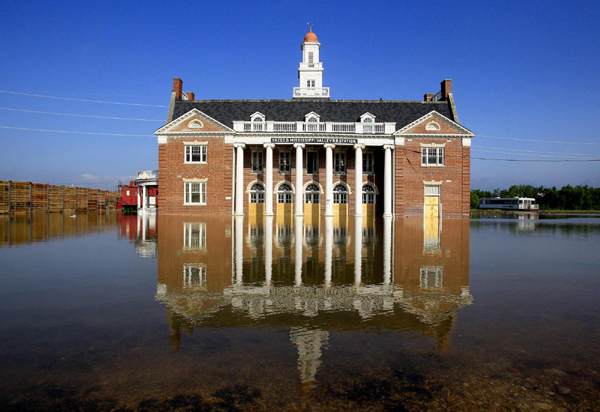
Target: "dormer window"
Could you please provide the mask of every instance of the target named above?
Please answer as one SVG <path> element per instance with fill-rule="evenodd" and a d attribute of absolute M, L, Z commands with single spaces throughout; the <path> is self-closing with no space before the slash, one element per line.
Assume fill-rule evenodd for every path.
<path fill-rule="evenodd" d="M 255 113 L 251 115 L 252 132 L 253 131 L 264 131 L 265 129 L 264 123 L 265 121 L 265 115 L 259 112 L 255 112 Z"/>
<path fill-rule="evenodd" d="M 368 112 L 360 116 L 360 121 L 363 123 L 374 123 L 375 121 L 375 116 L 372 114 Z"/>

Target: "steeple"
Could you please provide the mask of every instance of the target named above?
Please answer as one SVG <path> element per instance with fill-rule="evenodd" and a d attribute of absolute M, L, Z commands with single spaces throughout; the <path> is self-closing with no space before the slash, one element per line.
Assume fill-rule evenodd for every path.
<path fill-rule="evenodd" d="M 323 69 L 322 64 L 319 60 L 319 56 L 320 44 L 315 33 L 312 32 L 312 23 L 307 23 L 310 27 L 309 32 L 305 35 L 304 40 L 301 46 L 303 56 L 303 60 L 300 64 L 298 71 L 299 83 L 299 87 L 294 87 L 293 94 L 293 98 L 329 98 L 329 88 L 322 85 Z"/>

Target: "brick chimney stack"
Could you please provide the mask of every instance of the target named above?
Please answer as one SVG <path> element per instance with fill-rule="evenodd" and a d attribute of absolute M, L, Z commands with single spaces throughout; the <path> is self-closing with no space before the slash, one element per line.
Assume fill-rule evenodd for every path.
<path fill-rule="evenodd" d="M 195 100 L 195 94 L 193 92 L 189 91 L 187 93 L 188 100 L 192 101 Z"/>
<path fill-rule="evenodd" d="M 183 81 L 179 78 L 174 78 L 173 81 L 173 93 L 175 93 L 175 97 L 178 101 L 182 99 L 183 91 Z"/>
<path fill-rule="evenodd" d="M 432 93 L 428 93 L 424 95 L 424 101 L 432 101 L 434 96 L 434 94 Z"/>
<path fill-rule="evenodd" d="M 441 82 L 441 99 L 445 101 L 449 100 L 448 99 L 448 95 L 452 92 L 451 87 L 451 79 L 446 79 Z"/>

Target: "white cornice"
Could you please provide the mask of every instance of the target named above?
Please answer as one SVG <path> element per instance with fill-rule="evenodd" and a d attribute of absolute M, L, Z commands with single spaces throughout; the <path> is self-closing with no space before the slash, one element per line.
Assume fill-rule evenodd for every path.
<path fill-rule="evenodd" d="M 207 115 L 199 110 L 195 108 L 185 114 L 170 122 L 155 131 L 155 135 L 170 134 L 168 135 L 183 134 L 196 134 L 200 131 L 186 132 L 169 132 L 169 128 L 170 129 L 185 122 L 195 116 L 200 117 L 224 129 L 223 131 L 213 132 L 203 131 L 200 133 L 229 133 L 234 132 L 232 129 L 213 118 Z"/>
<path fill-rule="evenodd" d="M 419 137 L 445 137 L 449 136 L 458 137 L 473 137 L 474 133 L 457 123 L 449 119 L 438 112 L 434 110 L 425 115 L 400 129 L 395 132 L 394 135 L 412 136 Z M 441 134 L 437 133 L 425 134 L 407 134 L 406 132 L 418 124 L 430 119 L 430 118 L 434 118 L 463 133 L 460 134 Z"/>

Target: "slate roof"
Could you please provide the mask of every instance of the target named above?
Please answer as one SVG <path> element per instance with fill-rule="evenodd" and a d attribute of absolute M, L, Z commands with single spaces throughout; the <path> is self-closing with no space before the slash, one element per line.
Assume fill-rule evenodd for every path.
<path fill-rule="evenodd" d="M 250 121 L 250 116 L 258 111 L 265 115 L 267 121 L 305 121 L 305 115 L 313 111 L 320 116 L 320 122 L 360 122 L 360 116 L 367 112 L 374 114 L 376 122 L 396 122 L 396 131 L 434 110 L 454 121 L 448 101 L 425 102 L 419 101 L 390 101 L 368 100 L 324 100 L 217 100 L 193 101 L 179 100 L 175 101 L 172 119 L 174 120 L 195 108 L 233 129 L 233 121 Z"/>

